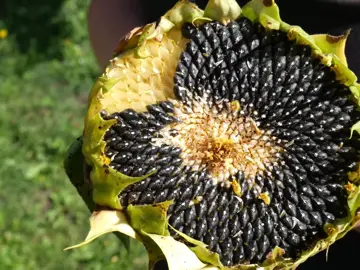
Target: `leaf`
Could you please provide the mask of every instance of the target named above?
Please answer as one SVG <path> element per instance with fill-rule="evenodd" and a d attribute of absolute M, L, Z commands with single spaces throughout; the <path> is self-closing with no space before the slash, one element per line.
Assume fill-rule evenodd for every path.
<path fill-rule="evenodd" d="M 352 138 L 353 132 L 355 131 L 360 134 L 360 121 L 358 121 L 358 122 L 354 124 L 351 128 L 350 138 Z"/>
<path fill-rule="evenodd" d="M 135 239 L 140 240 L 141 238 L 129 224 L 126 217 L 122 211 L 110 210 L 104 210 L 93 213 L 90 219 L 90 230 L 86 238 L 82 243 L 67 248 L 64 250 L 68 250 L 81 247 L 88 244 L 97 238 L 107 233 L 114 232 L 119 232 Z"/>
<path fill-rule="evenodd" d="M 134 229 L 138 231 L 144 231 L 148 233 L 152 233 L 162 235 L 169 235 L 167 227 L 167 212 L 168 208 L 172 203 L 172 201 L 167 201 L 158 204 L 150 205 L 129 205 L 126 210 L 126 212 L 129 217 L 129 222 Z"/>
<path fill-rule="evenodd" d="M 262 19 L 260 21 L 265 28 L 276 29 L 281 21 L 279 10 L 279 9 L 275 1 L 271 0 L 253 0 L 249 2 L 242 8 L 243 11 L 243 15 L 253 21 L 257 19 Z"/>
<path fill-rule="evenodd" d="M 180 242 L 175 240 L 172 236 L 163 236 L 155 234 L 149 234 L 143 231 L 143 233 L 153 240 L 156 244 L 161 250 L 165 257 L 167 261 L 169 270 L 177 270 L 181 269 L 194 270 L 204 269 L 207 265 L 200 261 L 194 252 L 189 249 L 186 245 Z"/>
<path fill-rule="evenodd" d="M 343 35 L 337 36 L 333 36 L 326 34 L 320 34 L 312 35 L 312 37 L 316 44 L 321 48 L 324 53 L 331 53 L 337 56 L 342 63 L 347 67 L 347 61 L 345 53 L 345 49 L 346 41 L 350 33 L 350 30 L 347 30 Z"/>
<path fill-rule="evenodd" d="M 209 0 L 207 4 L 204 12 L 204 16 L 224 23 L 225 24 L 226 24 L 231 21 L 236 19 L 240 16 L 241 12 L 241 8 L 235 0 Z"/>
<path fill-rule="evenodd" d="M 195 246 L 190 248 L 197 256 L 200 259 L 204 262 L 210 263 L 212 265 L 220 268 L 220 269 L 224 268 L 220 260 L 219 254 L 212 252 L 208 249 L 206 244 L 200 241 L 196 240 L 181 232 L 169 225 L 171 228 L 173 230 L 183 238 L 187 242 Z"/>

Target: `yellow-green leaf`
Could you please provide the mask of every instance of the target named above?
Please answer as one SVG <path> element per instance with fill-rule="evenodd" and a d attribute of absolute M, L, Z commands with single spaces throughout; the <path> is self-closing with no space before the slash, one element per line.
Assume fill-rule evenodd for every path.
<path fill-rule="evenodd" d="M 192 245 L 193 247 L 189 248 L 198 256 L 198 258 L 204 262 L 208 263 L 213 266 L 215 266 L 221 269 L 225 268 L 224 267 L 221 262 L 220 259 L 219 254 L 212 252 L 208 249 L 206 244 L 200 241 L 196 240 L 181 232 L 169 225 L 171 228 L 173 230 L 180 236 L 188 243 Z"/>
<path fill-rule="evenodd" d="M 337 36 L 333 36 L 326 34 L 320 34 L 312 35 L 312 37 L 316 44 L 322 49 L 323 53 L 329 53 L 333 54 L 338 57 L 341 62 L 346 66 L 347 66 L 347 62 L 345 54 L 345 50 L 346 42 L 347 38 L 350 33 L 350 29 L 343 34 L 344 35 Z"/>
<path fill-rule="evenodd" d="M 240 16 L 241 12 L 241 8 L 235 0 L 209 0 L 204 12 L 204 16 L 221 22 L 225 24 L 226 24 L 231 21 L 236 19 Z"/>
<path fill-rule="evenodd" d="M 140 240 L 141 238 L 129 224 L 126 217 L 122 211 L 112 210 L 104 210 L 93 213 L 90 219 L 90 230 L 86 238 L 82 243 L 69 247 L 64 250 L 67 250 L 77 248 L 85 245 L 91 242 L 97 238 L 107 233 L 115 232 L 119 232 L 135 239 Z"/>
<path fill-rule="evenodd" d="M 192 251 L 184 244 L 180 242 L 175 240 L 172 236 L 163 236 L 155 234 L 150 234 L 143 232 L 146 235 L 152 239 L 157 245 L 161 250 L 165 257 L 167 261 L 169 270 L 180 270 L 178 269 L 195 270 L 204 269 L 207 265 L 200 261 L 196 254 Z"/>
<path fill-rule="evenodd" d="M 150 233 L 161 235 L 169 235 L 167 227 L 168 223 L 167 222 L 167 212 L 168 208 L 172 203 L 172 201 L 168 201 L 157 204 L 151 205 L 129 205 L 126 210 L 126 212 L 129 217 L 129 221 L 133 228 L 138 231 L 144 231 Z"/>

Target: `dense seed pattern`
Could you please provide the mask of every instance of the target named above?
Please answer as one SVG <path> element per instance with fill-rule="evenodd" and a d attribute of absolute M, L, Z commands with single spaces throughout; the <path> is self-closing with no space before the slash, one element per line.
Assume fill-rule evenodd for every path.
<path fill-rule="evenodd" d="M 349 129 L 360 117 L 349 97 L 349 89 L 337 82 L 331 70 L 312 57 L 310 49 L 287 40 L 286 34 L 276 31 L 267 31 L 245 19 L 225 25 L 215 22 L 207 23 L 196 29 L 189 26 L 184 27 L 184 35 L 191 40 L 182 54 L 175 77 L 175 94 L 186 106 L 191 106 L 194 96 L 209 97 L 217 104 L 238 100 L 245 114 L 259 122 L 259 127 L 282 139 L 280 146 L 285 150 L 281 155 L 281 164 L 266 166 L 266 174 L 254 176 L 255 187 L 248 182 L 242 171 L 232 175 L 241 187 L 242 196 L 238 196 L 222 182 L 216 185 L 206 169 L 194 169 L 190 166 L 184 165 L 181 156 L 181 149 L 170 145 L 153 145 L 153 139 L 162 136 L 160 131 L 170 124 L 179 121 L 174 115 L 174 104 L 170 101 L 148 106 L 148 111 L 144 113 L 128 110 L 111 115 L 104 114 L 103 118 L 117 118 L 117 123 L 109 129 L 104 138 L 107 143 L 106 153 L 112 160 L 110 165 L 122 173 L 133 176 L 139 176 L 156 169 L 155 174 L 140 182 L 130 186 L 120 194 L 119 200 L 123 206 L 131 204 L 149 204 L 173 199 L 174 203 L 168 210 L 169 224 L 188 235 L 209 245 L 209 249 L 218 253 L 224 265 L 262 262 L 273 247 L 279 246 L 285 250 L 287 256 L 295 257 L 304 249 L 312 245 L 317 240 L 326 236 L 323 226 L 347 215 L 346 201 L 347 195 L 344 186 L 347 181 L 346 172 L 354 169 L 359 158 L 358 136 L 349 139 Z M 260 199 L 260 194 L 268 194 L 270 201 Z"/>

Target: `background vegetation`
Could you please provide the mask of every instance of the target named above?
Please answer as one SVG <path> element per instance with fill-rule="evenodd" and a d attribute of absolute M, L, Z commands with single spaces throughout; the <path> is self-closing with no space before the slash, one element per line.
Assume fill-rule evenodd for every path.
<path fill-rule="evenodd" d="M 100 73 L 89 43 L 86 22 L 87 10 L 91 0 L 39 0 L 35 1 L 21 0 L 5 0 L 5 9 L 0 6 L 0 205 L 0 269 L 144 269 L 147 259 L 143 247 L 139 244 L 131 242 L 131 257 L 113 235 L 106 235 L 89 245 L 77 250 L 64 252 L 64 248 L 83 240 L 87 233 L 89 212 L 67 179 L 62 167 L 62 161 L 68 146 L 81 133 L 88 93 L 95 79 Z"/>

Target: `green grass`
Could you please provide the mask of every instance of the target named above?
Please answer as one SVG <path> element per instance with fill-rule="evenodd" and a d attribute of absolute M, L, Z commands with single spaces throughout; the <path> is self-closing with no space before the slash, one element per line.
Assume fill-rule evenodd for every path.
<path fill-rule="evenodd" d="M 105 235 L 91 244 L 76 250 L 64 252 L 64 248 L 82 241 L 86 236 L 89 226 L 88 222 L 89 212 L 66 177 L 62 164 L 67 148 L 75 138 L 81 134 L 88 93 L 100 71 L 97 66 L 88 40 L 86 20 L 87 9 L 91 0 L 35 1 L 7 0 L 5 10 L 0 10 L 0 29 L 7 29 L 10 35 L 0 41 L 0 177 L 0 269 L 146 269 L 147 259 L 144 248 L 132 240 L 129 254 L 114 235 Z"/>

